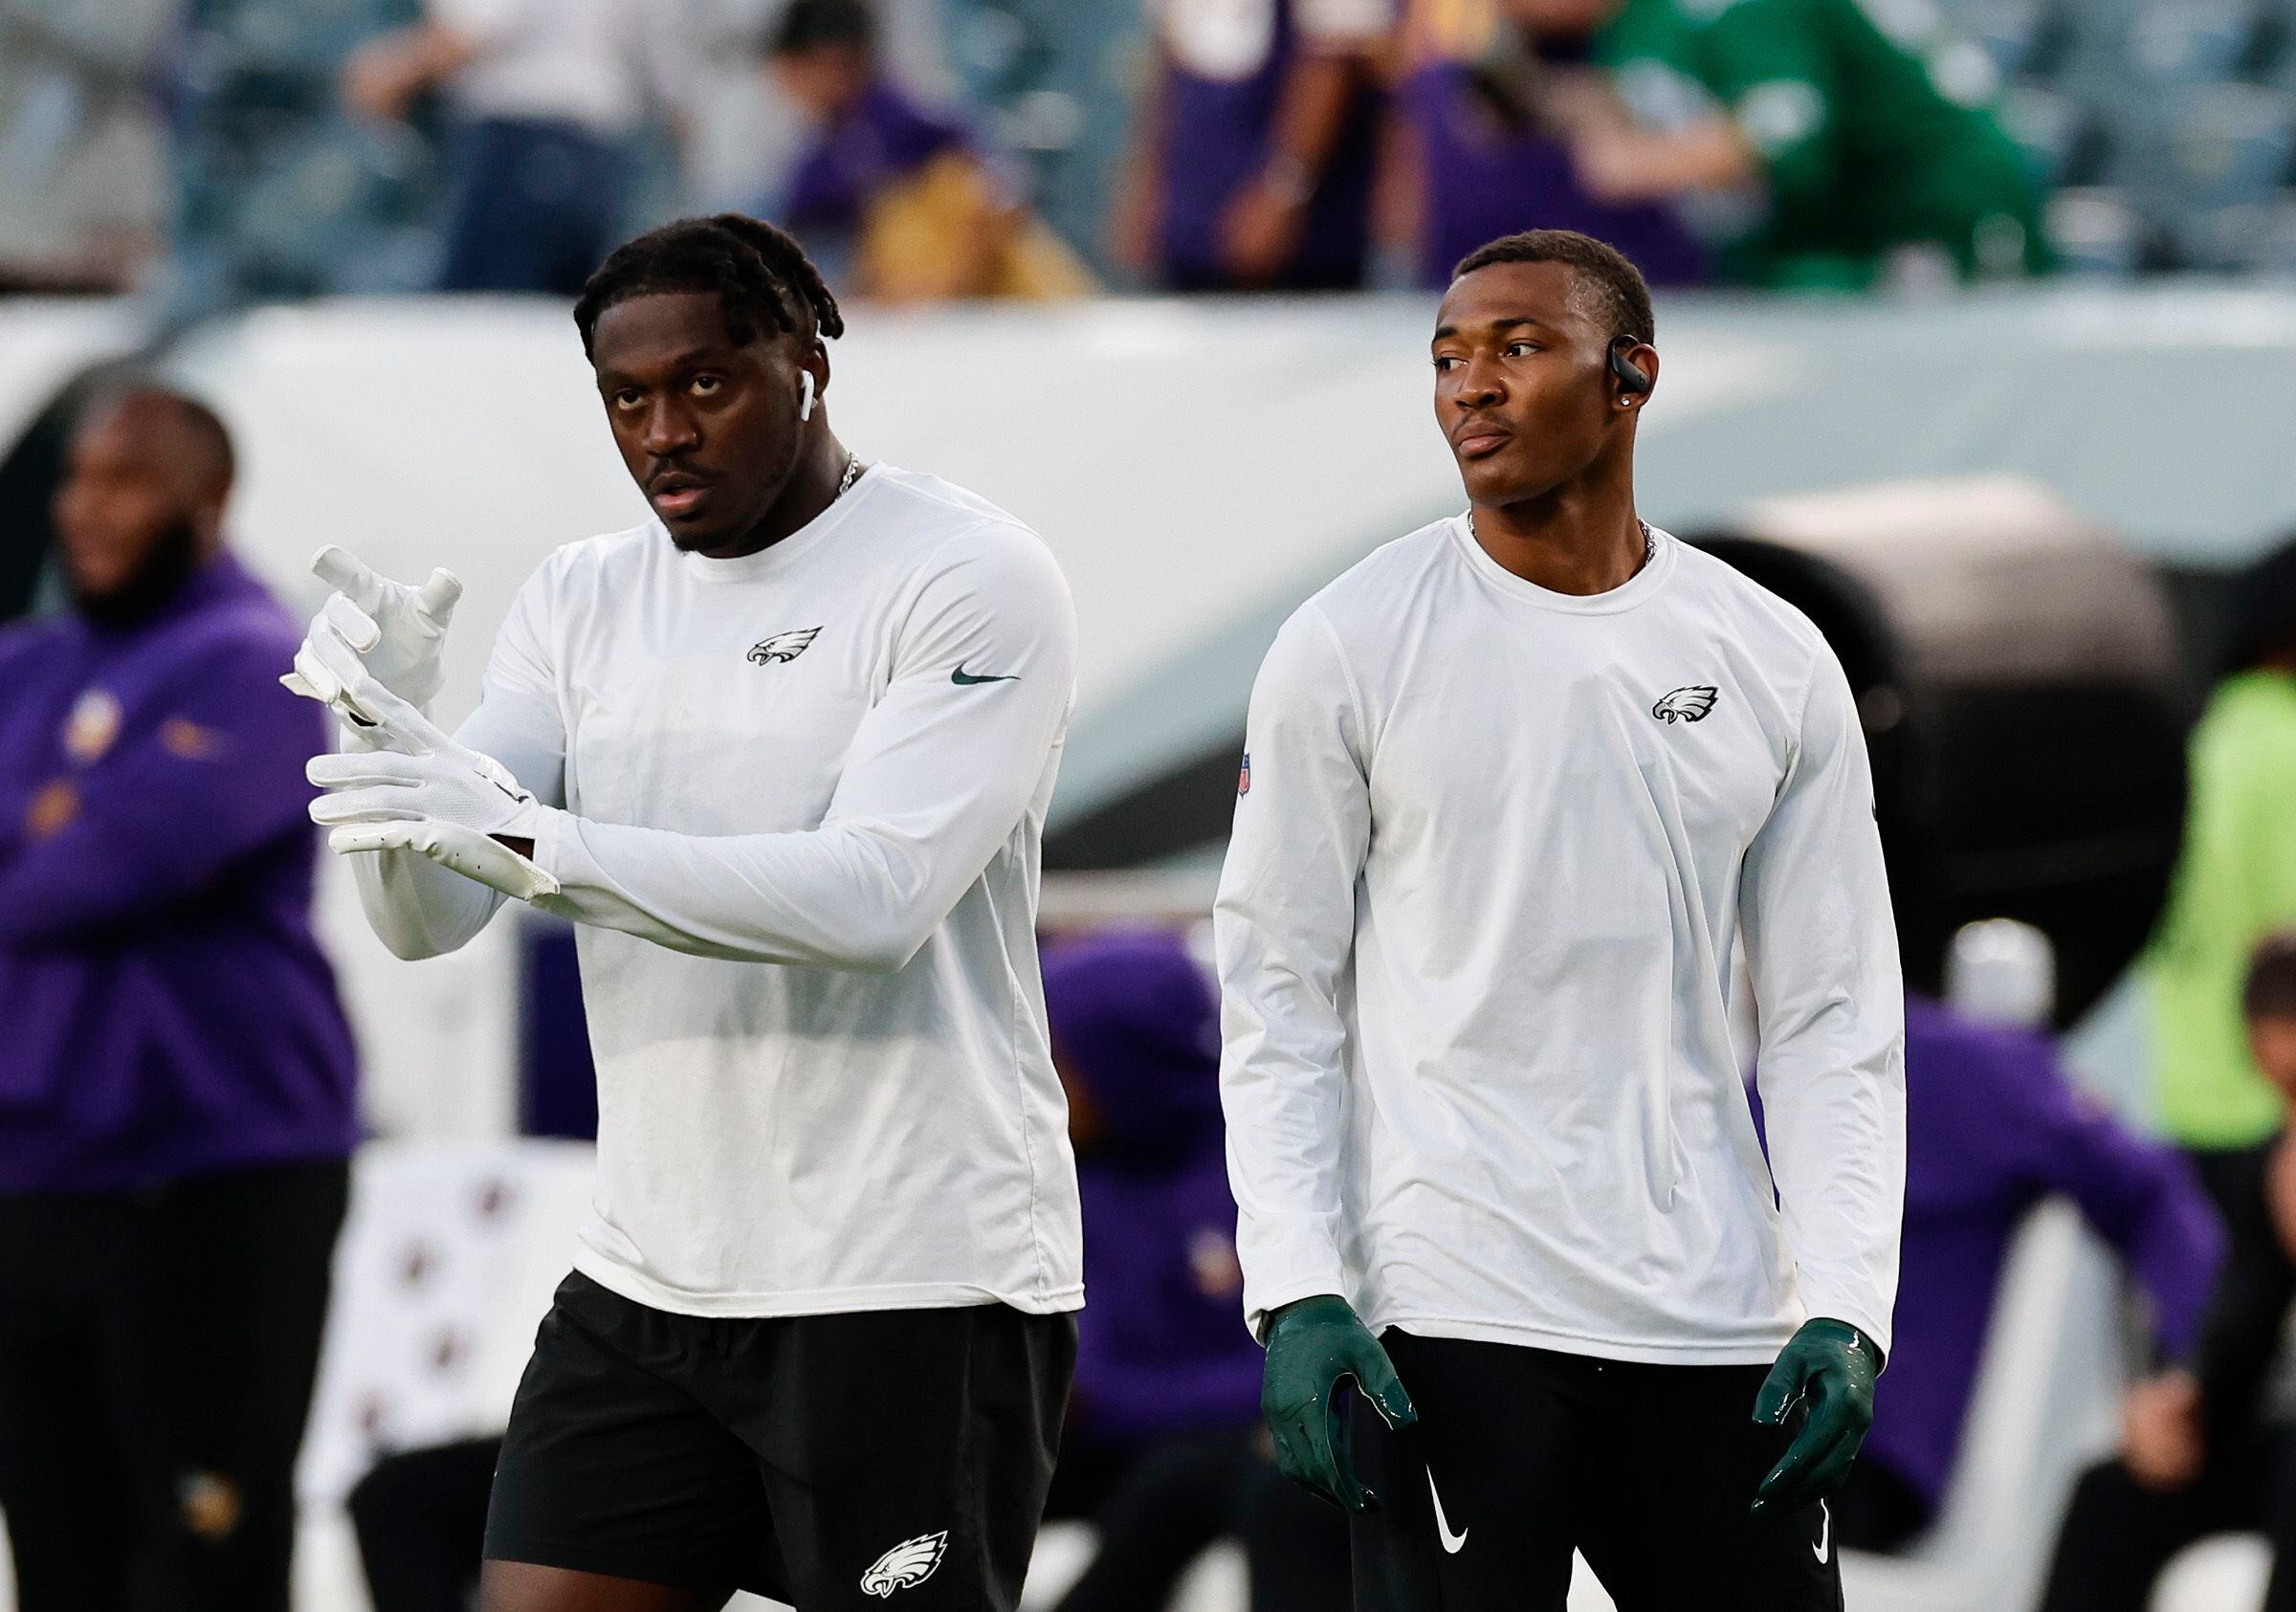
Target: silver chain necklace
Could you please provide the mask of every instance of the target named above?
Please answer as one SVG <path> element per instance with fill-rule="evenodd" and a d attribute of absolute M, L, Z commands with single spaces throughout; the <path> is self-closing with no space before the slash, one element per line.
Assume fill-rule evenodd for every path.
<path fill-rule="evenodd" d="M 832 501 L 844 496 L 859 480 L 863 468 L 856 455 L 849 451 L 847 463 L 836 490 L 832 497 Z"/>
<path fill-rule="evenodd" d="M 1655 554 L 1655 541 L 1653 533 L 1648 523 L 1638 519 L 1638 524 L 1645 541 L 1645 551 L 1641 563 L 1637 568 L 1637 573 L 1650 563 Z M 1476 526 L 1473 510 L 1471 506 L 1467 516 L 1470 535 L 1480 546 L 1479 531 Z"/>

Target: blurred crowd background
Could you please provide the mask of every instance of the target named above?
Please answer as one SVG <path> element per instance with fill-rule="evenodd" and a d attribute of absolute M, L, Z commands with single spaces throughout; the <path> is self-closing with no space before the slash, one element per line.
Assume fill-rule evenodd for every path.
<path fill-rule="evenodd" d="M 602 240 L 680 212 L 739 208 L 789 218 L 838 263 L 845 282 L 888 296 L 1424 285 L 1526 202 L 1621 240 L 1660 281 L 1855 284 L 1935 275 L 1941 243 L 1966 275 L 2269 271 L 2296 265 L 2296 16 L 2283 0 L 1879 0 L 1777 7 L 1719 47 L 1667 36 L 1703 8 L 1678 0 L 883 0 L 863 27 L 852 5 L 765 0 L 575 0 L 548 26 L 486 0 L 8 0 L 0 9 L 0 285 L 148 292 L 187 320 L 253 298 L 431 289 L 564 289 Z M 1742 225 L 1757 177 L 1784 213 L 1869 210 L 1869 238 L 1747 240 Z M 1716 106 L 1730 107 L 1760 174 L 1678 139 Z M 1888 238 L 1891 213 L 1962 207 L 1963 242 Z M 522 240 L 513 223 L 533 208 L 556 212 L 551 241 Z M 951 259 L 927 272 L 916 247 L 928 239 Z"/>
<path fill-rule="evenodd" d="M 75 484 L 165 475 L 179 405 L 88 410 L 131 378 L 211 404 L 238 468 L 153 530 L 198 520 L 293 614 L 318 606 L 308 555 L 332 541 L 407 581 L 445 563 L 466 583 L 439 709 L 458 718 L 511 593 L 552 545 L 640 520 L 565 316 L 575 289 L 617 239 L 678 214 L 737 209 L 792 228 L 849 305 L 830 407 L 860 454 L 947 474 L 1041 528 L 1072 581 L 1083 636 L 1079 699 L 1046 838 L 1047 988 L 1087 1190 L 1088 1287 L 1078 1394 L 1029 1606 L 1222 1612 L 1344 1604 L 1334 1518 L 1274 1482 L 1254 1424 L 1258 1350 L 1241 1329 L 1202 930 L 1233 802 L 1245 694 L 1278 622 L 1369 548 L 1458 507 L 1457 473 L 1425 417 L 1429 294 L 1473 246 L 1527 226 L 1574 227 L 1617 242 L 1655 282 L 1665 381 L 1639 427 L 1642 510 L 1793 600 L 1827 633 L 1860 698 L 1908 966 L 1910 1172 L 1905 1285 L 1877 1431 L 1841 1512 L 1850 1605 L 1864 1612 L 2251 1612 L 2296 1548 L 2296 1380 L 2283 1351 L 2296 1271 L 2296 0 L 0 0 L 0 1514 L 62 1492 L 26 1405 L 74 1435 L 114 1414 L 101 1393 L 28 1395 L 26 1358 L 74 1354 L 22 1292 L 35 1267 L 108 1314 L 126 1287 L 34 1235 L 71 1137 L 41 1093 L 82 1080 L 23 1053 L 48 969 L 225 946 L 209 883 L 149 891 L 91 943 L 37 865 L 88 801 L 162 806 L 186 845 L 221 831 L 190 803 L 141 801 L 121 713 L 22 647 L 99 610 L 55 541 Z M 349 1218 L 303 1238 L 305 1383 L 267 1382 L 276 1546 L 295 1525 L 295 1612 L 433 1612 L 461 1605 L 500 1419 L 586 1196 L 595 1104 L 569 931 L 535 917 L 420 967 L 383 954 L 330 864 L 320 871 L 316 933 L 358 1046 L 339 1059 Z M 258 1496 L 167 1472 L 83 1537 L 163 1579 L 166 1550 L 254 1538 Z M 289 1240 L 254 1232 L 222 1251 L 186 1231 L 153 1257 L 170 1280 L 277 1266 Z M 100 987 L 74 1033 L 139 1048 L 176 1023 Z M 122 1225 L 170 1219 L 165 1173 L 137 1187 Z M 233 1042 L 216 992 L 186 988 L 183 1018 Z M 104 884 L 121 839 L 95 833 L 73 876 Z M 234 1424 L 220 1366 L 183 1398 Z M 70 719 L 27 719 L 35 665 Z"/>

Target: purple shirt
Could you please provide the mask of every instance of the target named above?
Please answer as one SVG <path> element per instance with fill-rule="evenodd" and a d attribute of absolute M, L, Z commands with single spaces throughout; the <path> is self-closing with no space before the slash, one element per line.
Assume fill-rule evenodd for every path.
<path fill-rule="evenodd" d="M 792 167 L 783 211 L 787 225 L 801 235 L 832 235 L 858 230 L 870 204 L 886 187 L 904 181 L 945 151 L 976 149 L 971 131 L 955 116 L 924 107 L 885 78 L 874 80 L 852 107 L 822 128 Z"/>
<path fill-rule="evenodd" d="M 0 630 L 0 1192 L 116 1192 L 232 1167 L 346 1157 L 356 1141 L 353 1048 L 329 967 L 312 935 L 310 914 L 316 845 L 303 765 L 327 743 L 325 713 L 279 687 L 301 630 L 233 559 L 206 565 L 157 616 L 132 629 L 102 631 L 75 617 Z"/>
<path fill-rule="evenodd" d="M 1861 1458 L 1886 1464 L 1933 1512 L 1951 1476 L 2008 1246 L 2025 1213 L 2046 1194 L 2064 1193 L 2127 1263 L 2152 1301 L 2158 1344 L 2174 1359 L 2193 1348 L 2223 1248 L 2223 1230 L 2188 1163 L 2173 1149 L 2131 1134 L 2061 1074 L 2049 1041 L 2036 1034 L 1972 1024 L 1934 1003 L 1910 996 L 1907 1002 L 1908 1188 L 1894 1342 L 1875 1396 L 1876 1419 Z"/>
<path fill-rule="evenodd" d="M 1221 248 L 1221 222 L 1231 201 L 1268 165 L 1283 84 L 1299 47 L 1291 0 L 1275 0 L 1274 33 L 1265 58 L 1249 75 L 1230 80 L 1202 76 L 1174 61 L 1168 75 L 1160 167 L 1163 187 L 1161 256 L 1163 276 L 1178 290 L 1222 290 L 1229 284 Z M 1374 94 L 1359 91 L 1358 100 L 1315 187 L 1293 257 L 1272 283 L 1279 290 L 1344 290 L 1362 284 L 1368 251 L 1370 207 L 1380 114 Z"/>
<path fill-rule="evenodd" d="M 1652 285 L 1698 284 L 1709 276 L 1705 253 L 1673 210 L 1658 203 L 1621 205 L 1597 201 L 1580 185 L 1565 145 L 1536 129 L 1512 133 L 1475 95 L 1467 64 L 1437 59 L 1411 73 L 1399 93 L 1399 109 L 1416 137 L 1425 211 L 1421 242 L 1421 283 L 1435 290 L 1448 286 L 1455 264 L 1476 249 L 1501 235 L 1534 228 L 1571 229 L 1610 242 L 1634 262 Z"/>
<path fill-rule="evenodd" d="M 1088 1306 L 1081 1314 L 1075 1382 L 1083 1426 L 1093 1438 L 1126 1442 L 1203 1427 L 1249 1425 L 1257 1415 L 1263 1355 L 1243 1325 L 1242 1275 L 1235 1252 L 1236 1210 L 1227 1185 L 1217 1082 L 1217 1009 L 1210 983 L 1176 939 L 1162 934 L 1113 932 L 1052 949 L 1043 963 L 1048 1013 L 1066 1076 L 1082 1088 L 1105 1123 L 1106 1137 L 1079 1160 Z"/>

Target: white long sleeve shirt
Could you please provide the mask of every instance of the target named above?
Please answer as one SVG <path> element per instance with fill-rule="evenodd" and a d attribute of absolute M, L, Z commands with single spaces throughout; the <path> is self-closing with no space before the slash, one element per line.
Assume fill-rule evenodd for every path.
<path fill-rule="evenodd" d="M 1037 1314 L 1081 1304 L 1080 1212 L 1062 1093 L 1050 1061 L 1033 936 L 1041 833 L 1072 697 L 1076 633 L 1066 583 L 1042 541 L 1004 512 L 937 478 L 876 465 L 807 527 L 754 556 L 726 560 L 677 552 L 657 523 L 560 548 L 519 593 L 460 740 L 502 761 L 546 803 L 534 855 L 563 888 L 538 904 L 575 919 L 600 1098 L 598 1186 L 575 1267 L 624 1297 L 678 1314 L 753 1316 L 1003 1302 Z M 369 918 L 404 956 L 448 950 L 476 933 L 501 898 L 409 852 L 360 858 Z"/>
<path fill-rule="evenodd" d="M 1621 588 L 1583 598 L 1540 589 L 1491 561 L 1460 517 L 1384 546 L 1310 601 L 1284 627 L 1261 670 L 1248 715 L 1247 763 L 1216 914 L 1225 1047 L 1222 1076 L 1249 1318 L 1319 1292 L 1347 1296 L 1370 1325 L 1644 1362 L 1765 1363 L 1809 1314 L 1847 1320 L 1888 1346 L 1903 1192 L 1903 997 L 1866 758 L 1849 687 L 1808 619 L 1722 563 L 1657 533 L 1652 559 Z M 1753 1121 L 1730 1025 L 1733 959 L 1741 956 L 1757 1006 L 1768 1161 Z"/>

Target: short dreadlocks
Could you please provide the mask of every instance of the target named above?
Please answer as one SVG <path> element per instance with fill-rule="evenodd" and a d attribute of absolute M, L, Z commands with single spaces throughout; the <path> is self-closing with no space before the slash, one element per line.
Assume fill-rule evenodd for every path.
<path fill-rule="evenodd" d="M 839 338 L 846 328 L 837 303 L 815 266 L 793 238 L 775 225 L 741 214 L 724 213 L 672 222 L 617 247 L 586 282 L 573 313 L 586 355 L 590 354 L 597 320 L 608 307 L 634 297 L 660 293 L 713 292 L 718 294 L 729 335 L 743 345 L 768 332 L 802 333 L 808 321 L 823 338 Z"/>

